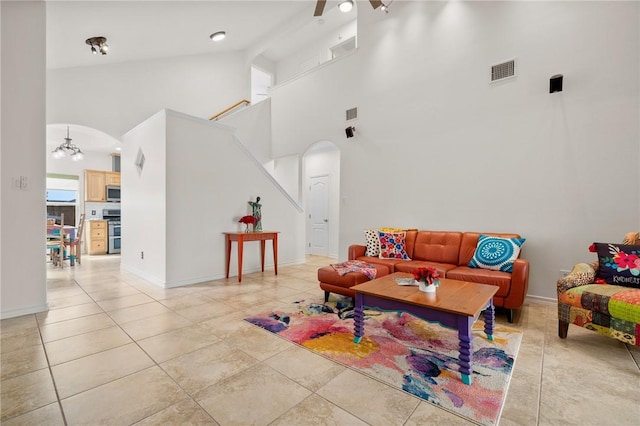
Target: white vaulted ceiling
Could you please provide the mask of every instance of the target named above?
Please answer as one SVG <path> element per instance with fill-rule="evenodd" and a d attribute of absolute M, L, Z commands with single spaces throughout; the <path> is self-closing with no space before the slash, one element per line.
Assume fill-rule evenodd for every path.
<path fill-rule="evenodd" d="M 47 0 L 47 65 L 48 69 L 107 64 L 188 55 L 245 50 L 257 54 L 265 54 L 271 61 L 277 61 L 291 52 L 299 49 L 312 40 L 356 17 L 355 9 L 347 15 L 337 12 L 337 1 L 328 1 L 323 18 L 312 17 L 316 0 L 273 1 L 269 0 L 197 1 L 149 1 L 145 0 L 129 1 L 73 1 Z M 108 39 L 109 51 L 107 55 L 93 55 L 84 40 L 93 36 L 103 36 Z M 209 35 L 220 30 L 227 31 L 227 38 L 223 42 L 215 43 L 209 39 Z"/>

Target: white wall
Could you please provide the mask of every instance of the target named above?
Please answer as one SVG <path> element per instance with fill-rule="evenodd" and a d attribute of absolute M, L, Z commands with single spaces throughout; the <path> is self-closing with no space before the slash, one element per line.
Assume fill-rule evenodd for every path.
<path fill-rule="evenodd" d="M 331 48 L 352 37 L 356 36 L 357 30 L 357 20 L 354 20 L 333 31 L 320 39 L 312 43 L 305 44 L 304 48 L 299 51 L 276 63 L 276 82 L 281 83 L 293 78 L 306 71 L 316 66 L 331 60 Z"/>
<path fill-rule="evenodd" d="M 159 285 L 164 285 L 167 280 L 166 268 L 167 252 L 167 190 L 166 111 L 160 111 L 137 126 L 123 136 L 123 149 L 121 153 L 121 185 L 127 189 L 121 193 L 121 230 L 124 237 L 121 252 L 121 268 L 131 271 L 144 278 Z M 145 160 L 142 171 L 137 168 L 136 163 L 139 152 L 143 153 Z M 191 245 L 186 242 L 179 245 L 185 249 Z"/>
<path fill-rule="evenodd" d="M 313 140 L 336 140 L 341 152 L 340 257 L 345 257 L 349 243 L 363 242 L 362 229 L 371 226 L 412 226 L 420 229 L 517 232 L 527 238 L 522 255 L 531 261 L 530 295 L 555 298 L 555 284 L 560 269 L 570 269 L 575 262 L 596 260 L 586 249 L 592 241 L 619 241 L 627 231 L 640 227 L 640 183 L 639 78 L 640 69 L 639 4 L 632 2 L 395 2 L 389 15 L 359 12 L 357 53 L 272 90 L 273 157 L 303 153 Z M 488 83 L 489 64 L 514 57 L 518 60 L 518 77 L 492 85 Z M 344 110 L 358 106 L 357 137 L 347 141 L 344 136 Z M 564 92 L 548 94 L 549 76 L 564 73 Z"/>
<path fill-rule="evenodd" d="M 271 160 L 271 115 L 270 100 L 268 99 L 239 110 L 217 121 L 231 127 L 236 130 L 236 135 L 243 145 L 247 147 L 262 164 Z"/>
<path fill-rule="evenodd" d="M 250 95 L 250 68 L 241 52 L 190 56 L 88 67 L 82 67 L 47 70 L 47 123 L 74 123 L 101 130 L 117 138 L 163 108 L 170 108 L 200 117 L 207 118 Z"/>
<path fill-rule="evenodd" d="M 300 204 L 302 204 L 301 185 L 300 156 L 295 155 L 275 159 L 271 162 L 273 166 L 270 172 L 278 182 L 290 196 Z"/>
<path fill-rule="evenodd" d="M 248 201 L 261 197 L 264 231 L 279 231 L 279 265 L 304 263 L 304 219 L 303 214 L 258 162 L 234 136 L 233 129 L 223 125 L 172 111 L 164 111 L 155 115 L 125 135 L 122 157 L 122 179 L 128 190 L 123 194 L 122 228 L 126 237 L 121 256 L 121 267 L 162 286 L 172 287 L 225 277 L 225 243 L 223 231 L 242 231 L 244 226 L 237 222 L 240 217 L 250 213 Z M 246 243 L 243 273 L 260 270 L 259 244 Z M 144 170 L 139 175 L 134 165 L 139 146 L 146 158 Z M 230 275 L 237 275 L 236 246 L 234 242 Z M 266 267 L 271 268 L 273 264 L 271 248 L 267 243 Z M 145 252 L 144 259 L 139 258 L 141 250 Z"/>
<path fill-rule="evenodd" d="M 1 196 L 0 219 L 0 319 L 42 311 L 47 308 L 46 298 L 45 227 L 46 210 L 45 205 L 45 77 L 45 20 L 45 2 L 1 2 L 0 7 L 0 48 L 2 53 L 0 67 L 1 106 L 0 185 Z M 21 176 L 26 176 L 28 187 L 20 190 L 14 186 L 14 180 Z"/>

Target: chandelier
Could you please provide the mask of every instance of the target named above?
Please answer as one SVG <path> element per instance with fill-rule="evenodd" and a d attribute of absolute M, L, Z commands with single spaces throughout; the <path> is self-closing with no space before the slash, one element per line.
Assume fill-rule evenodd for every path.
<path fill-rule="evenodd" d="M 91 52 L 96 55 L 99 51 L 102 55 L 106 55 L 109 48 L 106 37 L 98 36 L 96 37 L 92 37 L 86 40 L 87 45 L 91 46 Z"/>
<path fill-rule="evenodd" d="M 73 161 L 77 161 L 82 160 L 84 156 L 80 148 L 75 145 L 71 143 L 71 138 L 69 138 L 69 128 L 67 125 L 67 137 L 65 138 L 65 142 L 60 145 L 52 151 L 52 156 L 57 159 L 64 157 L 65 155 L 69 155 Z"/>

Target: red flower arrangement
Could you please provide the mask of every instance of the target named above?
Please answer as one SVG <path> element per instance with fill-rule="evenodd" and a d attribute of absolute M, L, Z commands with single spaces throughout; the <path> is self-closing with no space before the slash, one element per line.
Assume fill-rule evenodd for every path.
<path fill-rule="evenodd" d="M 248 232 L 249 230 L 249 226 L 250 224 L 253 225 L 256 223 L 256 220 L 254 216 L 250 215 L 246 215 L 242 217 L 241 217 L 238 222 L 241 223 L 245 224 L 246 228 L 245 227 L 245 232 Z"/>
<path fill-rule="evenodd" d="M 247 225 L 251 224 L 251 225 L 255 224 L 255 217 L 251 215 L 246 215 L 242 217 L 241 217 L 238 222 Z"/>
<path fill-rule="evenodd" d="M 432 267 L 421 267 L 423 268 L 418 268 L 412 272 L 415 280 L 421 282 L 423 282 L 429 285 L 435 284 L 437 287 L 439 284 L 439 280 L 440 276 L 436 269 Z"/>

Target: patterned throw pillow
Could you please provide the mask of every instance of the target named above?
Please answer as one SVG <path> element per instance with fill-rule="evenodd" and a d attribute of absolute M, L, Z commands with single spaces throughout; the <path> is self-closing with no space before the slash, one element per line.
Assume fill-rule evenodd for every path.
<path fill-rule="evenodd" d="M 623 240 L 622 244 L 631 245 L 640 245 L 640 232 L 637 232 L 633 231 L 635 232 L 630 232 L 626 234 L 624 239 Z"/>
<path fill-rule="evenodd" d="M 411 260 L 406 252 L 405 233 L 403 232 L 395 233 L 391 233 L 379 231 L 380 251 L 379 258 L 384 259 L 394 259 Z"/>
<path fill-rule="evenodd" d="M 594 243 L 598 256 L 599 266 L 595 281 L 597 283 L 605 283 L 636 288 L 640 288 L 640 245 L 630 245 L 603 243 Z"/>
<path fill-rule="evenodd" d="M 503 238 L 484 235 L 480 235 L 475 252 L 468 266 L 472 268 L 481 268 L 506 272 L 513 272 L 513 261 L 518 258 L 522 245 L 526 240 L 523 238 Z"/>
<path fill-rule="evenodd" d="M 402 228 L 384 227 L 379 228 L 380 233 L 381 232 L 392 233 L 398 233 L 406 231 L 404 230 L 406 229 Z"/>
<path fill-rule="evenodd" d="M 380 243 L 378 233 L 376 230 L 370 229 L 372 230 L 365 230 L 365 237 L 366 245 L 365 256 L 378 257 L 380 252 Z"/>

